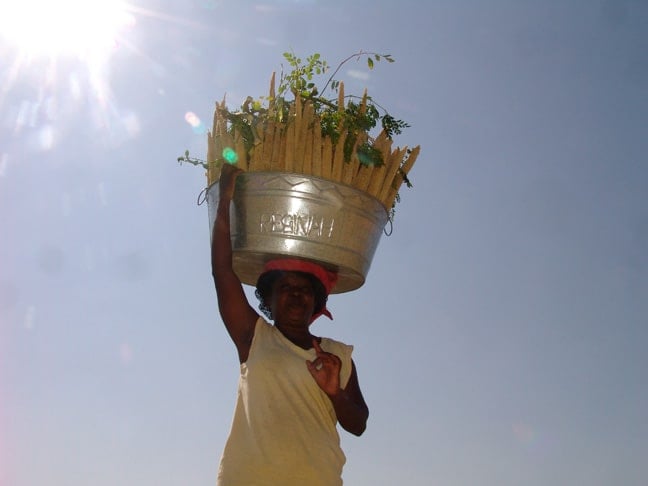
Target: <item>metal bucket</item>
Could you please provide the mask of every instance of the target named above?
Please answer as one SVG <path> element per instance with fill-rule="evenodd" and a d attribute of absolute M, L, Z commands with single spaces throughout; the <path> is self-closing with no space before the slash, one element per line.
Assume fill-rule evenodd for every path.
<path fill-rule="evenodd" d="M 328 269 L 338 272 L 338 282 L 331 293 L 341 293 L 355 290 L 363 285 L 388 217 L 386 210 L 378 200 L 366 193 L 346 185 L 315 177 L 299 174 L 276 172 L 245 172 L 238 175 L 233 203 L 230 209 L 233 267 L 242 282 L 254 286 L 267 260 L 283 257 L 298 258 L 316 262 Z M 214 183 L 206 191 L 211 236 L 216 213 L 219 189 L 218 183 Z"/>

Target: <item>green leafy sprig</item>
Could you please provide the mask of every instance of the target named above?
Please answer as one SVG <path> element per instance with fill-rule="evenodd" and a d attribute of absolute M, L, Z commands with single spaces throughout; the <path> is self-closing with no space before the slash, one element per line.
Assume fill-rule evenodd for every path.
<path fill-rule="evenodd" d="M 330 69 L 328 64 L 318 52 L 309 56 L 304 61 L 292 52 L 284 52 L 283 56 L 291 69 L 287 73 L 282 69 L 275 98 L 262 96 L 257 99 L 248 96 L 238 111 L 225 110 L 221 113 L 229 122 L 231 131 L 240 133 L 247 151 L 252 149 L 259 138 L 257 131 L 267 119 L 269 113 L 268 104 L 272 102 L 276 121 L 286 121 L 297 96 L 303 100 L 312 102 L 321 121 L 322 136 L 329 136 L 335 145 L 344 133 L 344 157 L 346 162 L 350 161 L 359 136 L 372 130 L 379 124 L 389 138 L 401 133 L 409 124 L 392 116 L 370 96 L 366 96 L 366 106 L 362 107 L 361 97 L 354 95 L 346 96 L 347 101 L 344 107 L 339 107 L 337 98 L 331 99 L 323 95 L 329 87 L 338 94 L 341 84 L 335 77 L 343 65 L 354 59 L 358 60 L 366 58 L 368 68 L 373 69 L 376 62 L 384 60 L 390 63 L 396 62 L 391 55 L 367 52 L 361 50 L 341 61 L 320 91 L 315 82 L 315 78 L 324 74 Z M 363 165 L 381 166 L 384 162 L 381 152 L 373 147 L 373 138 L 368 136 L 366 141 L 357 145 L 357 156 Z"/>
<path fill-rule="evenodd" d="M 350 162 L 355 152 L 360 163 L 367 166 L 381 166 L 385 163 L 382 152 L 374 146 L 375 138 L 370 134 L 378 125 L 390 140 L 411 125 L 396 118 L 365 92 L 363 96 L 341 94 L 343 83 L 336 78 L 342 67 L 353 60 L 359 61 L 365 58 L 368 69 L 372 70 L 379 61 L 396 62 L 391 55 L 360 50 L 341 61 L 320 88 L 318 84 L 331 70 L 330 65 L 317 52 L 303 59 L 292 52 L 282 53 L 288 68 L 282 65 L 276 94 L 272 88 L 270 95 L 257 98 L 248 96 L 237 111 L 231 111 L 222 105 L 217 110 L 227 122 L 227 131 L 233 135 L 239 133 L 245 149 L 249 154 L 260 140 L 260 136 L 268 122 L 281 122 L 282 130 L 286 130 L 297 98 L 303 103 L 310 102 L 319 120 L 322 138 L 329 137 L 333 145 L 344 139 L 343 156 L 345 162 Z M 187 150 L 177 161 L 208 168 L 208 162 L 191 156 Z M 413 187 L 403 168 L 398 170 L 406 187 Z M 400 166 L 403 167 L 412 150 L 408 150 Z M 328 92 L 334 93 L 333 97 L 326 96 Z M 401 200 L 397 193 L 395 202 Z M 394 206 L 390 211 L 393 218 Z"/>

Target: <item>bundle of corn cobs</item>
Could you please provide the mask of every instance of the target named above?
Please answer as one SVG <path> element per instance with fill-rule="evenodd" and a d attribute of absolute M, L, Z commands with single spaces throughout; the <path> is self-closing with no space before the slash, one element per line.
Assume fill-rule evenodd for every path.
<path fill-rule="evenodd" d="M 344 154 L 345 132 L 340 130 L 335 144 L 330 136 L 322 134 L 321 120 L 316 110 L 314 101 L 297 95 L 289 107 L 288 116 L 282 116 L 275 95 L 275 78 L 273 73 L 270 85 L 268 109 L 254 120 L 254 143 L 249 142 L 250 124 L 239 128 L 233 124 L 224 100 L 216 105 L 212 130 L 208 135 L 207 164 L 207 178 L 210 185 L 218 180 L 223 162 L 235 163 L 242 169 L 248 171 L 275 171 L 309 175 L 352 186 L 378 199 L 388 212 L 392 210 L 403 182 L 409 182 L 407 176 L 420 152 L 420 145 L 413 148 L 392 148 L 392 141 L 384 129 L 371 142 L 372 147 L 381 153 L 383 164 L 364 164 L 358 156 L 358 150 L 352 150 L 349 157 Z M 340 82 L 338 92 L 338 110 L 344 110 L 344 85 Z M 355 139 L 356 146 L 366 142 L 371 138 L 368 132 L 362 132 Z M 360 105 L 360 111 L 366 109 L 367 95 L 366 90 Z"/>

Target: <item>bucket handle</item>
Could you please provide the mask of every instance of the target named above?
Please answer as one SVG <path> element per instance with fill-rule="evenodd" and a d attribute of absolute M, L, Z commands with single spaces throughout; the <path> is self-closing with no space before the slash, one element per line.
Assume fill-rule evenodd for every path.
<path fill-rule="evenodd" d="M 384 228 L 383 226 L 383 231 L 386 236 L 388 237 L 392 235 L 393 231 L 393 222 L 392 218 L 389 218 L 388 221 L 390 227 L 388 232 L 386 229 L 386 225 Z"/>
<path fill-rule="evenodd" d="M 203 204 L 205 202 L 207 193 L 207 188 L 204 188 L 199 194 L 197 198 L 197 205 L 199 206 Z"/>

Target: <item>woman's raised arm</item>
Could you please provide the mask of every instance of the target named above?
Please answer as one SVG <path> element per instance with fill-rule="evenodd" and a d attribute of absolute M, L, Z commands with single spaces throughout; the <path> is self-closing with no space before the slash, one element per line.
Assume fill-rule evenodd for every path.
<path fill-rule="evenodd" d="M 251 307 L 243 290 L 242 284 L 233 269 L 232 260 L 232 251 L 230 229 L 230 207 L 235 188 L 236 178 L 242 170 L 229 164 L 224 164 L 219 181 L 219 199 L 216 216 L 213 228 L 211 254 L 212 274 L 214 279 L 220 313 L 226 328 L 236 346 L 241 364 L 246 361 L 254 333 L 255 324 L 259 316 L 257 312 Z"/>

